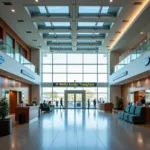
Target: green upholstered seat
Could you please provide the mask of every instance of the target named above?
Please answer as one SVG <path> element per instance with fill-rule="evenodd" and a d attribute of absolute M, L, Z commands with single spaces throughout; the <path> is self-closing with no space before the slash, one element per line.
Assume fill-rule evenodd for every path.
<path fill-rule="evenodd" d="M 124 117 L 124 112 L 120 112 L 122 111 L 118 112 L 118 117 L 121 119 L 125 118 Z"/>
<path fill-rule="evenodd" d="M 131 106 L 130 105 L 126 105 L 125 110 L 124 112 L 118 112 L 118 116 L 120 119 L 124 119 L 124 115 L 125 113 L 129 113 L 130 112 L 130 108 Z"/>
<path fill-rule="evenodd" d="M 138 124 L 145 123 L 146 120 L 145 113 L 146 110 L 145 107 L 136 106 L 134 116 L 133 114 L 129 115 L 129 117 L 128 121 L 131 123 Z"/>
<path fill-rule="evenodd" d="M 130 112 L 128 113 L 132 114 L 135 114 L 135 110 L 136 106 L 131 106 L 130 108 Z"/>

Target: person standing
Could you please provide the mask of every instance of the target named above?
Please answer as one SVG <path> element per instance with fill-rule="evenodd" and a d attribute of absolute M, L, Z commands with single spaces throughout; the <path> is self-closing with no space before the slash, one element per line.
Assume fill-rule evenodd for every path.
<path fill-rule="evenodd" d="M 94 107 L 96 110 L 96 99 L 93 100 Z"/>
<path fill-rule="evenodd" d="M 60 102 L 60 109 L 62 107 L 63 109 L 63 99 L 61 97 Z"/>
<path fill-rule="evenodd" d="M 90 99 L 88 99 L 88 110 L 90 107 Z"/>

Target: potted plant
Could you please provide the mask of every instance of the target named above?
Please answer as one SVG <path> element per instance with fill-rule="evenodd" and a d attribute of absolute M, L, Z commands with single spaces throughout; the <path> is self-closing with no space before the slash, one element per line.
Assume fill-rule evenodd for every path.
<path fill-rule="evenodd" d="M 3 136 L 8 135 L 12 133 L 12 120 L 7 118 L 6 118 L 8 114 L 9 110 L 8 101 L 5 97 L 1 99 L 0 100 L 0 136 Z"/>
<path fill-rule="evenodd" d="M 123 100 L 124 99 L 120 98 L 117 96 L 115 101 L 115 105 L 114 109 L 118 110 L 122 110 Z"/>

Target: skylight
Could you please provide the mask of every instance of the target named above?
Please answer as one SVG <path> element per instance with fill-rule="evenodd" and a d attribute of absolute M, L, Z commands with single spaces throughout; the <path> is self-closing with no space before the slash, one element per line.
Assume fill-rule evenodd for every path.
<path fill-rule="evenodd" d="M 46 27 L 47 26 L 51 26 L 51 23 L 49 22 L 45 22 Z"/>
<path fill-rule="evenodd" d="M 78 26 L 81 27 L 94 27 L 96 23 L 94 22 L 78 22 Z"/>
<path fill-rule="evenodd" d="M 101 6 L 79 6 L 79 13 L 83 14 L 84 13 L 99 13 L 100 7 Z"/>
<path fill-rule="evenodd" d="M 55 33 L 58 35 L 70 35 L 72 33 L 68 33 L 64 32 L 66 33 Z"/>
<path fill-rule="evenodd" d="M 109 9 L 109 6 L 105 6 L 103 7 L 102 8 L 101 13 L 103 13 L 107 14 Z"/>
<path fill-rule="evenodd" d="M 39 9 L 41 13 L 47 13 L 46 10 L 45 6 L 38 6 Z"/>
<path fill-rule="evenodd" d="M 50 35 L 54 35 L 54 33 L 49 33 Z"/>
<path fill-rule="evenodd" d="M 104 24 L 104 22 L 98 22 L 97 25 L 98 27 L 102 27 Z"/>
<path fill-rule="evenodd" d="M 78 33 L 78 35 L 92 35 L 92 33 Z"/>
<path fill-rule="evenodd" d="M 53 24 L 52 22 L 53 26 L 59 27 L 64 26 L 62 27 L 66 27 L 70 26 L 70 22 L 53 22 Z"/>
<path fill-rule="evenodd" d="M 69 12 L 69 7 L 67 6 L 49 6 L 47 7 L 49 12 L 49 13 L 54 14 L 68 14 Z"/>

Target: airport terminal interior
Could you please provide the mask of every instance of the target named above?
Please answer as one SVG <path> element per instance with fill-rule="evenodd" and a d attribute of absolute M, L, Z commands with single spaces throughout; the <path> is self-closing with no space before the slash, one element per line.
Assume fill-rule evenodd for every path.
<path fill-rule="evenodd" d="M 150 0 L 0 0 L 0 150 L 150 150 L 150 16 Z"/>

